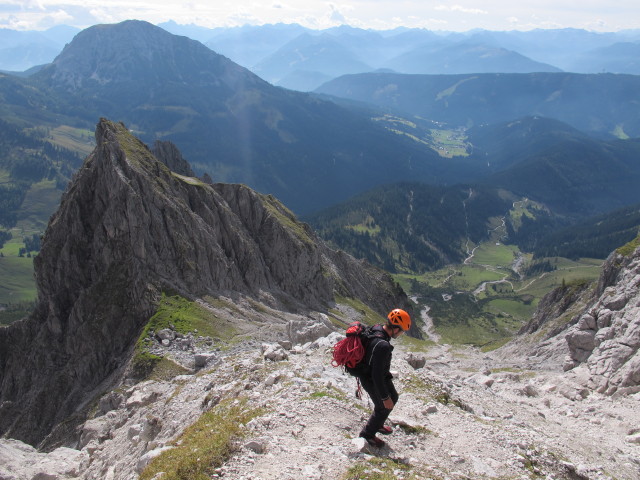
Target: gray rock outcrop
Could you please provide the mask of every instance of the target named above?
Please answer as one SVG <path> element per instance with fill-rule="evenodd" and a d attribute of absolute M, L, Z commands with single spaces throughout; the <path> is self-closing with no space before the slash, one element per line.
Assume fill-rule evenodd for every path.
<path fill-rule="evenodd" d="M 613 394 L 619 390 L 630 392 L 640 391 L 640 249 L 636 249 L 629 257 L 616 252 L 612 253 L 606 261 L 597 289 L 598 298 L 579 318 L 577 323 L 566 334 L 566 339 L 569 349 L 569 354 L 565 363 L 565 369 L 570 369 L 584 363 L 590 374 L 589 386 L 601 393 Z"/>
<path fill-rule="evenodd" d="M 156 140 L 152 149 L 152 153 L 156 158 L 167 166 L 173 172 L 190 177 L 195 177 L 195 174 L 189 164 L 184 158 L 178 148 L 172 142 Z"/>
<path fill-rule="evenodd" d="M 15 440 L 7 439 L 0 439 L 0 479 L 15 480 L 30 479 L 45 480 L 54 479 L 59 480 L 79 478 L 83 468 L 87 462 L 89 457 L 87 452 L 64 447 L 59 448 L 49 453 L 41 453 L 31 446 Z"/>
<path fill-rule="evenodd" d="M 96 129 L 97 146 L 72 181 L 45 233 L 41 252 L 34 261 L 38 293 L 37 305 L 33 315 L 0 330 L 0 433 L 37 445 L 57 425 L 80 412 L 92 399 L 113 384 L 123 372 L 143 327 L 155 311 L 161 293 L 168 290 L 192 299 L 207 295 L 215 297 L 222 292 L 253 298 L 271 308 L 300 313 L 328 310 L 336 294 L 357 299 L 383 315 L 392 306 L 406 306 L 407 298 L 389 275 L 347 255 L 327 248 L 307 225 L 301 223 L 273 197 L 262 195 L 242 185 L 210 185 L 197 179 L 173 173 L 121 124 L 102 119 Z"/>

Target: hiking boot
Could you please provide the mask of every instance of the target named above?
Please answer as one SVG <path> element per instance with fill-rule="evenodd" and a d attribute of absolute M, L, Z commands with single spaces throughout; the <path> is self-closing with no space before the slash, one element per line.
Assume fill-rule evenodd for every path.
<path fill-rule="evenodd" d="M 363 438 L 367 441 L 369 445 L 373 447 L 380 448 L 384 447 L 387 444 L 382 440 L 381 439 L 374 436 L 372 437 L 360 437 Z"/>
<path fill-rule="evenodd" d="M 388 426 L 382 426 L 378 431 L 378 433 L 385 435 L 388 435 L 392 433 L 392 428 Z"/>

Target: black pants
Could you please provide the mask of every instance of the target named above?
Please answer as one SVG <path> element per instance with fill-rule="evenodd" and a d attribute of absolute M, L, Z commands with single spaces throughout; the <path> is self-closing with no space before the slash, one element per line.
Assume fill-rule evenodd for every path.
<path fill-rule="evenodd" d="M 373 437 L 384 424 L 391 411 L 384 406 L 383 401 L 377 392 L 370 377 L 360 377 L 360 381 L 363 388 L 367 392 L 374 404 L 374 409 L 367 423 L 361 431 L 360 436 L 367 438 Z M 385 382 L 389 395 L 395 406 L 396 402 L 397 403 L 399 396 L 393 384 L 391 376 L 385 380 Z"/>

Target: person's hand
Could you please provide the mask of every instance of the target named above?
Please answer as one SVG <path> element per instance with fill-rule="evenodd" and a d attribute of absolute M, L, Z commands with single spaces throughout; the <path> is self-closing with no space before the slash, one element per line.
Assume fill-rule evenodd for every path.
<path fill-rule="evenodd" d="M 393 409 L 394 405 L 394 403 L 392 399 L 390 398 L 386 398 L 388 399 L 383 400 L 383 404 L 386 409 L 391 410 Z"/>

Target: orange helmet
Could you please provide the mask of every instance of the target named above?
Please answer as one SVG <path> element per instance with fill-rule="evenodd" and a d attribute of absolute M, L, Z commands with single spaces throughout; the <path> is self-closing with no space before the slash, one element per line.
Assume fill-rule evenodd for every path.
<path fill-rule="evenodd" d="M 411 319 L 408 313 L 401 309 L 393 309 L 388 315 L 388 320 L 390 324 L 402 328 L 403 332 L 409 330 L 411 323 Z"/>

